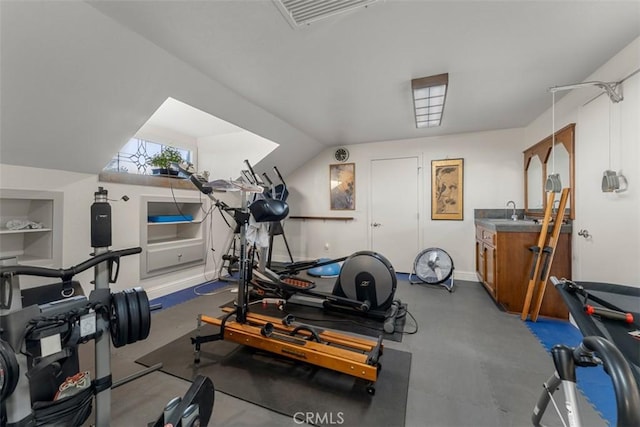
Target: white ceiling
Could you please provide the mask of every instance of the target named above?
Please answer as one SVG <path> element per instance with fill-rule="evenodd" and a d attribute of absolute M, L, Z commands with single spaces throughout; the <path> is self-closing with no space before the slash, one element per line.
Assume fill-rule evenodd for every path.
<path fill-rule="evenodd" d="M 234 133 L 245 132 L 243 129 L 217 117 L 172 98 L 168 98 L 153 114 L 146 123 L 148 125 L 165 128 L 193 138 L 203 138 L 207 137 Z"/>
<path fill-rule="evenodd" d="M 518 127 L 526 126 L 550 106 L 551 97 L 545 90 L 551 86 L 580 82 L 640 34 L 640 1 L 553 1 L 382 1 L 295 30 L 289 25 L 271 0 L 257 1 L 105 1 L 89 2 L 98 10 L 325 145 L 336 145 Z M 416 129 L 412 113 L 410 79 L 448 72 L 450 87 L 441 128 Z"/>
<path fill-rule="evenodd" d="M 279 144 L 263 161 L 266 170 L 276 164 L 285 176 L 330 146 L 527 126 L 551 106 L 548 87 L 580 82 L 640 35 L 640 1 L 454 1 L 384 0 L 294 30 L 271 0 L 231 1 L 0 1 L 0 85 L 2 89 L 0 116 L 0 159 L 3 163 L 97 174 L 169 97 Z M 450 85 L 441 128 L 416 129 L 412 112 L 410 79 L 448 72 Z M 198 115 L 191 124 L 175 110 L 154 123 L 191 136 L 228 132 Z"/>

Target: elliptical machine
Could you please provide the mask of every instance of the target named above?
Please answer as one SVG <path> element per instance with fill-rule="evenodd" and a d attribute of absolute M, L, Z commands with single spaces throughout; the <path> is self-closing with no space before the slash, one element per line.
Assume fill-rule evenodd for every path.
<path fill-rule="evenodd" d="M 271 296 L 283 299 L 287 302 L 365 316 L 378 320 L 388 320 L 391 316 L 395 321 L 395 316 L 389 311 L 395 303 L 401 305 L 399 301 L 394 301 L 397 279 L 393 266 L 383 255 L 372 251 L 359 251 L 347 257 L 325 261 L 311 261 L 293 262 L 286 238 L 279 221 L 270 223 L 279 225 L 291 263 L 278 269 L 270 267 L 273 248 L 273 234 L 270 232 L 269 253 L 266 265 L 253 270 L 249 280 L 258 296 Z M 338 262 L 343 262 L 339 275 L 330 293 L 317 291 L 313 281 L 298 277 L 299 272 Z M 288 194 L 287 185 L 278 169 L 274 166 L 274 170 L 280 181 L 276 186 L 266 173 L 262 175 L 269 185 L 265 192 L 265 201 L 271 199 L 275 202 L 284 202 Z M 245 160 L 247 168 L 244 175 L 253 185 L 264 186 L 249 163 Z M 262 212 L 267 204 L 254 206 L 253 204 L 249 207 L 257 221 L 266 221 L 267 211 Z"/>

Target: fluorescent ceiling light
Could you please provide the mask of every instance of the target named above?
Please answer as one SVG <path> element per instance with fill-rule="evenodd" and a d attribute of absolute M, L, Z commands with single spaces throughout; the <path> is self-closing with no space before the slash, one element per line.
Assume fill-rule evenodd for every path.
<path fill-rule="evenodd" d="M 446 97 L 448 82 L 448 73 L 441 74 L 412 80 L 412 85 L 415 119 L 417 128 L 434 127 L 440 126 Z"/>

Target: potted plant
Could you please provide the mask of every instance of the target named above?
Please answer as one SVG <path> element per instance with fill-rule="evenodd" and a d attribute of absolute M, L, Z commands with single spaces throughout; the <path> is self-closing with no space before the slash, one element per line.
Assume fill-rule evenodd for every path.
<path fill-rule="evenodd" d="M 177 163 L 181 163 L 183 160 L 182 156 L 176 148 L 170 147 L 163 147 L 161 152 L 153 156 L 148 162 L 148 164 L 156 167 L 151 170 L 154 175 L 178 175 L 178 171 L 171 168 L 172 164 Z"/>

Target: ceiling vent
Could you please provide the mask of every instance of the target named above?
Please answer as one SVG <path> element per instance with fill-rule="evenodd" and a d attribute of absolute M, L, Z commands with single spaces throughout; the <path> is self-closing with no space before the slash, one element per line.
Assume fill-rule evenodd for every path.
<path fill-rule="evenodd" d="M 327 0 L 323 1 L 311 0 L 273 0 L 276 5 L 291 26 L 295 29 L 308 25 L 316 21 L 351 10 L 356 8 L 365 7 L 377 1 L 378 0 Z"/>

